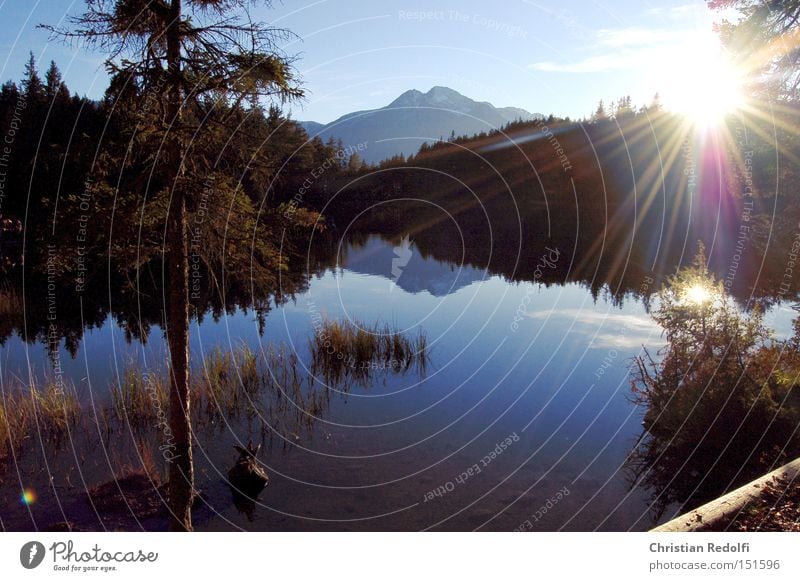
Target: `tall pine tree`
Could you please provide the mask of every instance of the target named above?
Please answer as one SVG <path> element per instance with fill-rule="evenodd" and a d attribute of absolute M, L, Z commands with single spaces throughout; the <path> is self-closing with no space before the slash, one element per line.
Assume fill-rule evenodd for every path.
<path fill-rule="evenodd" d="M 213 167 L 197 163 L 190 151 L 198 137 L 215 130 L 196 115 L 202 104 L 210 100 L 224 105 L 255 104 L 264 96 L 286 100 L 303 96 L 294 76 L 291 60 L 280 51 L 276 43 L 290 33 L 249 19 L 248 0 L 87 0 L 86 13 L 72 19 L 70 29 L 49 28 L 56 37 L 81 40 L 108 53 L 106 65 L 119 85 L 131 86 L 153 104 L 137 122 L 147 121 L 149 125 L 137 129 L 149 138 L 140 142 L 148 145 L 149 167 L 141 167 L 138 178 L 150 184 L 154 194 L 165 201 L 163 258 L 165 327 L 170 357 L 170 427 L 176 448 L 169 467 L 168 486 L 172 530 L 192 530 L 191 506 L 195 496 L 191 441 L 189 357 L 189 246 L 187 238 L 187 208 L 196 209 L 205 190 L 197 185 L 206 183 L 213 196 L 217 183 Z"/>

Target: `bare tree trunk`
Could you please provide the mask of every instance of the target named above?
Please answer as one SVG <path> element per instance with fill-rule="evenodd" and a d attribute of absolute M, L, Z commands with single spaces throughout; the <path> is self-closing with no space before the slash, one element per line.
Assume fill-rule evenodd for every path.
<path fill-rule="evenodd" d="M 170 530 L 191 530 L 191 508 L 194 486 L 191 438 L 188 327 L 188 268 L 186 252 L 185 220 L 185 201 L 182 195 L 175 195 L 172 201 L 167 232 L 167 266 L 169 273 L 167 295 L 167 332 L 171 363 L 170 411 L 169 423 L 175 446 L 169 467 L 169 501 L 172 512 Z"/>
<path fill-rule="evenodd" d="M 173 125 L 165 144 L 165 158 L 168 173 L 172 176 L 168 183 L 172 190 L 166 233 L 167 304 L 166 309 L 167 336 L 171 362 L 170 414 L 169 422 L 175 446 L 174 455 L 169 464 L 168 483 L 169 502 L 171 511 L 170 531 L 192 531 L 191 507 L 194 493 L 194 481 L 191 442 L 191 430 L 189 372 L 188 251 L 186 233 L 186 201 L 183 186 L 180 182 L 181 168 L 184 153 L 180 133 L 182 98 L 180 74 L 180 32 L 181 0 L 172 0 L 167 31 L 167 62 L 169 79 L 167 93 L 167 122 Z"/>

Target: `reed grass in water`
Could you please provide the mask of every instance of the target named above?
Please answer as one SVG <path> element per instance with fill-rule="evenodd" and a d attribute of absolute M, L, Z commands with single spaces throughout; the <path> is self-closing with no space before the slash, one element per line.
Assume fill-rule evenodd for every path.
<path fill-rule="evenodd" d="M 347 321 L 323 320 L 310 340 L 311 364 L 312 371 L 322 377 L 327 383 L 338 385 L 353 380 L 360 383 L 367 383 L 376 371 L 403 372 L 415 367 L 424 374 L 428 360 L 428 348 L 426 335 L 421 329 L 413 338 L 387 324 L 378 323 L 368 326 L 356 321 Z"/>
<path fill-rule="evenodd" d="M 428 358 L 427 339 L 422 331 L 412 338 L 387 325 L 365 326 L 359 323 L 324 321 L 310 340 L 311 366 L 308 370 L 285 345 L 268 345 L 256 351 L 244 343 L 231 350 L 214 349 L 203 358 L 192 374 L 193 422 L 197 428 L 213 425 L 223 429 L 227 424 L 219 419 L 244 417 L 260 421 L 262 434 L 280 434 L 286 439 L 296 439 L 301 431 L 310 430 L 317 417 L 324 413 L 330 402 L 329 386 L 334 384 L 344 392 L 354 383 L 367 384 L 379 373 L 403 373 L 415 367 L 423 374 Z M 50 382 L 43 388 L 27 386 L 22 382 L 0 394 L 0 462 L 13 450 L 20 450 L 25 441 L 38 434 L 46 441 L 58 444 L 79 421 L 86 421 L 95 415 L 104 425 L 101 431 L 109 433 L 122 426 L 139 431 L 163 432 L 167 424 L 170 387 L 166 364 L 161 370 L 143 370 L 131 361 L 125 368 L 119 381 L 110 387 L 110 399 L 106 406 L 95 408 L 94 413 L 83 414 L 74 388 L 64 389 Z"/>

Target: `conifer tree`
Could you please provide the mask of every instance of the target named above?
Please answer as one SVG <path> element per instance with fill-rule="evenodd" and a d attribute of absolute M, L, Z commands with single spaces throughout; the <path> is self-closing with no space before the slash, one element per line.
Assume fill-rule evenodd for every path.
<path fill-rule="evenodd" d="M 261 97 L 274 97 L 284 101 L 303 97 L 295 77 L 291 59 L 282 53 L 276 44 L 290 33 L 249 19 L 249 0 L 86 0 L 86 12 L 72 19 L 70 28 L 58 29 L 46 26 L 57 38 L 78 40 L 107 53 L 106 65 L 119 87 L 150 97 L 153 106 L 136 123 L 148 122 L 138 130 L 149 138 L 138 142 L 150 149 L 143 154 L 149 161 L 149 167 L 141 167 L 139 175 L 128 175 L 132 180 L 147 181 L 164 202 L 165 215 L 163 268 L 165 281 L 164 316 L 170 363 L 169 425 L 175 442 L 173 461 L 169 464 L 168 489 L 172 530 L 192 530 L 191 506 L 195 496 L 191 441 L 189 359 L 189 274 L 187 228 L 187 211 L 196 208 L 203 191 L 198 184 L 209 184 L 214 194 L 224 183 L 213 176 L 213 168 L 194 163 L 195 156 L 190 155 L 195 141 L 211 130 L 196 114 L 205 100 L 235 106 L 245 103 L 256 105 Z M 25 90 L 37 90 L 34 62 L 32 58 Z"/>

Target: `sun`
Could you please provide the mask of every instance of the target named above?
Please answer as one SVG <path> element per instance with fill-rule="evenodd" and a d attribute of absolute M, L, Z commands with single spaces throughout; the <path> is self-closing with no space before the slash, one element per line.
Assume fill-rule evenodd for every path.
<path fill-rule="evenodd" d="M 720 47 L 717 41 L 704 38 L 687 46 L 685 50 L 674 56 L 665 72 L 665 86 L 661 96 L 665 108 L 676 113 L 683 115 L 695 125 L 702 127 L 710 127 L 720 125 L 728 115 L 742 109 L 745 105 L 744 91 L 744 74 Z"/>
<path fill-rule="evenodd" d="M 691 304 L 699 306 L 709 302 L 712 298 L 712 293 L 709 288 L 701 284 L 696 284 L 687 288 L 684 293 L 684 301 Z"/>

